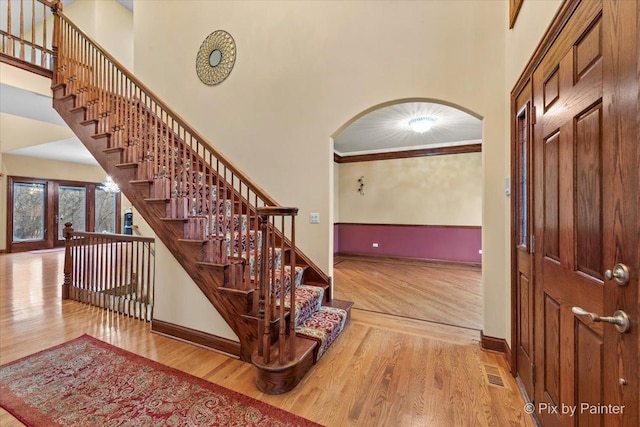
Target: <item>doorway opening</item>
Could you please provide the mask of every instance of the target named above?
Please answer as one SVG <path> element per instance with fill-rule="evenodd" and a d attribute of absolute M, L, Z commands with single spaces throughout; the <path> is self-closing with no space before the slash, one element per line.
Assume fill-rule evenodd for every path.
<path fill-rule="evenodd" d="M 440 100 L 411 98 L 387 102 L 367 109 L 347 122 L 333 135 L 334 153 L 334 293 L 337 298 L 355 301 L 353 308 L 477 330 L 482 328 L 483 293 L 481 275 L 482 251 L 482 119 L 476 113 Z"/>

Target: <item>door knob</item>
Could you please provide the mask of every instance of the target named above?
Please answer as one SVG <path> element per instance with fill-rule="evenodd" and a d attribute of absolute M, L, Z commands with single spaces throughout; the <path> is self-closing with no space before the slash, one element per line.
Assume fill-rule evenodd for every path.
<path fill-rule="evenodd" d="M 587 311 L 580 307 L 573 307 L 572 312 L 577 315 L 583 316 L 587 316 L 594 322 L 601 322 L 610 323 L 614 324 L 616 328 L 620 333 L 624 333 L 629 331 L 630 327 L 630 323 L 628 315 L 622 310 L 617 310 L 612 316 L 608 316 L 602 317 L 594 313 Z"/>
<path fill-rule="evenodd" d="M 628 284 L 630 275 L 628 267 L 625 264 L 619 263 L 614 266 L 612 270 L 607 269 L 604 274 L 607 279 L 610 280 L 614 279 L 618 284 L 618 285 L 623 286 Z"/>

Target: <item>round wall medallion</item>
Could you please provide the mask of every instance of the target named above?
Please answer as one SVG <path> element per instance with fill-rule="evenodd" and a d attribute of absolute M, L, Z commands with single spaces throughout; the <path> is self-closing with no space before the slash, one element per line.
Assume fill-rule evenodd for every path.
<path fill-rule="evenodd" d="M 202 82 L 208 85 L 217 85 L 226 79 L 232 70 L 235 63 L 236 53 L 235 41 L 230 34 L 223 30 L 217 30 L 212 33 L 203 41 L 198 52 L 196 60 L 196 69 L 198 76 Z"/>

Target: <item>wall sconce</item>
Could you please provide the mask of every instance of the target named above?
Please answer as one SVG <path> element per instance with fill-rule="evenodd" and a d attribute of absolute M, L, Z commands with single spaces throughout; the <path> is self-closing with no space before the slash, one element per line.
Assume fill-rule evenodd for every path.
<path fill-rule="evenodd" d="M 364 189 L 363 191 L 364 183 L 364 176 L 361 176 L 358 180 L 359 186 L 357 191 L 361 194 L 360 195 L 364 196 Z"/>

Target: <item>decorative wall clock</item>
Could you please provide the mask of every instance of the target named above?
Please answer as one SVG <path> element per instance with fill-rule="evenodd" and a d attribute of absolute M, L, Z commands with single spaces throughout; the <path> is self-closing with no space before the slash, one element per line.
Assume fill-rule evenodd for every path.
<path fill-rule="evenodd" d="M 218 84 L 225 80 L 231 72 L 235 63 L 236 55 L 236 47 L 235 42 L 231 35 L 223 30 L 217 30 L 212 33 L 203 41 L 198 52 L 196 60 L 196 69 L 198 76 L 203 83 L 213 86 Z"/>

